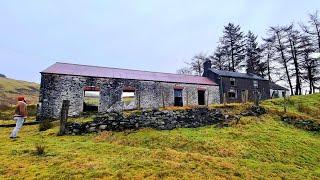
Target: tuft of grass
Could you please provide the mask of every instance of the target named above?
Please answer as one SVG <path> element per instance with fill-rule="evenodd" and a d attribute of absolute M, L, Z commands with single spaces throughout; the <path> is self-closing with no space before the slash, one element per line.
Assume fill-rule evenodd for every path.
<path fill-rule="evenodd" d="M 35 153 L 36 155 L 41 156 L 45 154 L 45 145 L 43 144 L 35 144 Z"/>

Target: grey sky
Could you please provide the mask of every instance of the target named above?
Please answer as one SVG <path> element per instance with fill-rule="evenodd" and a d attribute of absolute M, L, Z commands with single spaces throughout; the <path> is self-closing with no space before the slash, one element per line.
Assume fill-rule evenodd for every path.
<path fill-rule="evenodd" d="M 267 28 L 272 25 L 288 24 L 292 22 L 307 21 L 307 14 L 320 8 L 320 0 L 267 0 L 263 1 L 245 0 L 231 0 L 227 1 L 201 0 L 197 1 L 179 0 L 142 0 L 138 1 L 130 0 L 97 1 L 63 0 L 48 1 L 42 0 L 27 1 L 7 0 L 0 0 L 0 72 L 12 78 L 40 82 L 40 71 L 57 61 L 113 67 L 168 72 L 174 72 L 179 68 L 184 66 L 184 62 L 191 58 L 195 54 L 200 52 L 211 53 L 216 46 L 218 39 L 222 35 L 223 26 L 229 22 L 233 22 L 241 25 L 243 31 L 251 30 L 258 35 L 265 35 Z"/>

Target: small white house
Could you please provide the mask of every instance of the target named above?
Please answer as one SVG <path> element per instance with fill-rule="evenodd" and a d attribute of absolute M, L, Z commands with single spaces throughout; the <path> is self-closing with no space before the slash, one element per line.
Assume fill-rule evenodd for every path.
<path fill-rule="evenodd" d="M 276 98 L 285 97 L 289 96 L 289 91 L 288 89 L 276 84 L 272 82 L 270 82 L 270 97 L 272 98 Z"/>

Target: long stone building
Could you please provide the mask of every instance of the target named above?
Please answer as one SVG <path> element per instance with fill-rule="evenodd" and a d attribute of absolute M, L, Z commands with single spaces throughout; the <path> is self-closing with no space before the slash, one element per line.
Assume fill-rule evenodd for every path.
<path fill-rule="evenodd" d="M 80 115 L 83 111 L 96 111 L 100 112 L 119 111 L 129 109 L 148 109 L 159 108 L 169 106 L 183 106 L 206 105 L 216 103 L 220 103 L 220 96 L 218 84 L 206 77 L 144 71 L 103 67 L 82 65 L 63 63 L 56 63 L 41 72 L 41 82 L 39 102 L 40 107 L 39 109 L 41 117 L 51 118 L 55 118 L 59 117 L 63 100 L 70 100 L 69 115 L 74 116 Z"/>

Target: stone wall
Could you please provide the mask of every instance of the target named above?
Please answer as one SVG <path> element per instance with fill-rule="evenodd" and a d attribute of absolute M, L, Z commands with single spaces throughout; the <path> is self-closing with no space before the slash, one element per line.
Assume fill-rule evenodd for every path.
<path fill-rule="evenodd" d="M 193 109 L 181 110 L 169 110 L 157 111 L 153 110 L 147 111 L 146 110 L 135 112 L 127 116 L 125 116 L 121 113 L 116 112 L 103 114 L 96 117 L 93 122 L 79 123 L 75 122 L 67 123 L 66 130 L 67 128 L 67 134 L 80 134 L 92 132 L 98 132 L 106 130 L 116 131 L 120 131 L 128 129 L 151 128 L 162 130 L 170 130 L 176 128 L 193 128 L 208 125 L 225 122 L 229 120 L 239 120 L 239 117 L 221 114 L 223 113 L 219 109 L 197 108 Z"/>
<path fill-rule="evenodd" d="M 40 104 L 39 114 L 44 118 L 58 118 L 62 104 L 62 100 L 70 100 L 69 116 L 79 116 L 83 110 L 84 87 L 88 86 L 92 86 L 100 88 L 100 99 L 99 112 L 107 112 L 120 111 L 126 109 L 126 108 L 121 100 L 122 90 L 127 87 L 135 89 L 135 100 L 132 109 L 136 109 L 140 108 L 145 109 L 156 109 L 165 106 L 174 106 L 174 87 L 183 87 L 183 105 L 185 106 L 198 104 L 198 88 L 204 89 L 206 90 L 205 97 L 205 103 L 207 104 L 220 103 L 219 94 L 219 86 L 214 86 L 193 84 L 171 83 L 164 82 L 144 81 L 123 79 L 97 78 L 67 75 L 47 74 L 42 74 L 39 100 Z"/>

